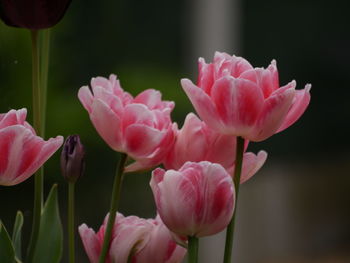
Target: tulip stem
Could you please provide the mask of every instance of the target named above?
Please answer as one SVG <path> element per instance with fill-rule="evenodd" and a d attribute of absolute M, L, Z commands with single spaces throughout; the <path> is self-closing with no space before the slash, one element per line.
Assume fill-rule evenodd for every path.
<path fill-rule="evenodd" d="M 193 236 L 189 236 L 188 239 L 188 263 L 197 263 L 198 261 L 198 257 L 199 239 L 197 237 Z"/>
<path fill-rule="evenodd" d="M 238 196 L 240 184 L 240 180 L 242 168 L 243 161 L 244 145 L 244 139 L 241 137 L 237 137 L 236 150 L 235 170 L 234 171 L 233 181 L 235 186 L 235 211 L 231 220 L 228 226 L 227 226 L 225 247 L 224 262 L 225 263 L 230 263 L 232 258 L 232 250 L 233 246 L 234 232 L 235 220 L 237 212 L 237 206 Z"/>
<path fill-rule="evenodd" d="M 116 173 L 113 186 L 111 199 L 111 203 L 110 207 L 108 220 L 107 225 L 105 232 L 103 244 L 101 252 L 99 259 L 99 263 L 104 263 L 109 249 L 110 241 L 112 234 L 112 230 L 115 223 L 115 219 L 117 210 L 119 205 L 120 197 L 121 190 L 123 177 L 125 164 L 127 159 L 127 154 L 123 153 L 121 153 L 117 167 Z"/>
<path fill-rule="evenodd" d="M 45 133 L 46 114 L 47 96 L 47 88 L 48 76 L 49 62 L 50 40 L 50 29 L 44 29 L 46 30 L 42 30 L 41 49 L 41 69 L 40 73 L 41 95 L 41 106 L 42 106 L 41 110 L 42 117 L 41 115 L 42 120 L 41 125 L 42 137 L 44 137 Z"/>
<path fill-rule="evenodd" d="M 68 231 L 69 239 L 68 237 L 69 249 L 69 263 L 74 263 L 75 261 L 75 244 L 74 239 L 75 241 L 74 228 L 74 202 L 75 182 L 69 182 L 68 185 Z"/>
<path fill-rule="evenodd" d="M 39 52 L 38 37 L 38 30 L 31 30 L 32 52 L 32 79 L 33 113 L 33 126 L 38 136 L 42 136 L 41 111 L 41 101 L 40 78 Z M 33 214 L 32 231 L 28 248 L 28 262 L 31 262 L 37 241 L 39 230 L 41 213 L 43 205 L 43 170 L 42 168 L 35 174 L 34 191 L 34 203 Z"/>

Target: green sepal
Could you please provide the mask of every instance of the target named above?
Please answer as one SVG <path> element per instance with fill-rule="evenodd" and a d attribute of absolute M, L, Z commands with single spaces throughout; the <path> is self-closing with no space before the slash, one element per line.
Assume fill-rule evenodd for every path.
<path fill-rule="evenodd" d="M 21 211 L 18 211 L 15 220 L 15 222 L 12 235 L 12 241 L 16 257 L 19 259 L 21 259 L 21 243 L 22 229 L 24 220 L 23 215 Z"/>
<path fill-rule="evenodd" d="M 38 240 L 36 245 L 32 262 L 39 263 L 55 263 L 59 262 L 62 256 L 63 246 L 63 235 L 62 226 L 59 214 L 58 202 L 57 191 L 57 186 L 56 184 L 52 186 L 51 190 L 47 199 L 42 213 L 41 218 Z"/>

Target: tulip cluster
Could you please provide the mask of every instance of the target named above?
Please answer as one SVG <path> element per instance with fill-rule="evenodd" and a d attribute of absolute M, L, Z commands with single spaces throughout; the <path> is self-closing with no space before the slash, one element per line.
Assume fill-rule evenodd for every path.
<path fill-rule="evenodd" d="M 91 79 L 91 89 L 84 85 L 79 91 L 78 96 L 98 133 L 113 150 L 123 153 L 124 157 L 119 168 L 119 183 L 124 172 L 147 170 L 162 164 L 165 169 L 157 168 L 153 170 L 150 185 L 153 192 L 158 214 L 155 219 L 144 219 L 134 216 L 125 217 L 119 213 L 113 213 L 111 217 L 107 216 L 97 234 L 84 224 L 79 227 L 79 232 L 90 262 L 143 263 L 151 262 L 160 263 L 180 263 L 184 257 L 187 250 L 183 247 L 190 246 L 193 239 L 215 234 L 223 230 L 232 223 L 239 184 L 243 183 L 253 176 L 263 165 L 267 158 L 267 152 L 261 151 L 257 154 L 246 152 L 250 141 L 262 141 L 292 125 L 304 112 L 310 101 L 309 84 L 302 90 L 295 90 L 295 80 L 280 89 L 276 61 L 272 62 L 267 69 L 252 67 L 245 59 L 216 52 L 213 63 L 206 64 L 203 59 L 199 59 L 199 76 L 197 86 L 185 78 L 180 82 L 202 120 L 193 113 L 188 114 L 181 130 L 171 119 L 170 115 L 176 103 L 161 100 L 161 93 L 152 89 L 144 91 L 135 97 L 122 89 L 118 79 L 112 74 L 108 79 L 100 77 Z M 26 120 L 26 109 L 0 114 L 0 185 L 14 185 L 22 182 L 32 175 L 63 143 L 62 135 L 47 141 L 36 135 L 34 130 Z M 64 176 L 73 186 L 84 170 L 84 149 L 77 135 L 67 138 L 61 157 L 61 168 Z M 135 161 L 124 168 L 127 157 L 131 158 Z M 238 180 L 233 176 L 238 171 Z M 106 251 L 105 259 L 102 252 Z"/>
<path fill-rule="evenodd" d="M 267 152 L 261 151 L 257 154 L 246 152 L 249 141 L 262 141 L 292 125 L 304 112 L 310 101 L 310 84 L 302 90 L 295 90 L 295 80 L 280 88 L 277 68 L 275 60 L 266 68 L 254 68 L 243 58 L 216 52 L 213 63 L 206 64 L 204 59 L 199 59 L 199 76 L 197 86 L 187 79 L 181 80 L 182 86 L 202 120 L 193 113 L 188 114 L 181 129 L 171 121 L 170 114 L 174 106 L 173 102 L 161 101 L 161 94 L 154 90 L 146 90 L 134 98 L 122 89 L 115 75 L 111 75 L 108 79 L 100 77 L 91 79 L 91 90 L 87 85 L 81 88 L 78 95 L 98 133 L 113 150 L 122 152 L 136 161 L 123 170 L 127 172 L 149 169 L 163 163 L 166 170 L 159 168 L 153 170 L 150 185 L 152 189 L 159 216 L 154 220 L 147 220 L 132 216 L 127 218 L 118 213 L 112 232 L 106 262 L 125 262 L 132 257 L 130 262 L 181 262 L 186 250 L 177 245 L 173 239 L 185 246 L 194 238 L 216 234 L 225 229 L 231 221 L 233 216 L 239 184 L 248 180 L 262 167 L 267 158 Z M 106 230 L 107 218 L 97 234 L 84 224 L 80 226 L 79 231 L 87 253 L 91 262 L 98 262 Z M 238 183 L 232 175 L 238 169 Z M 243 146 L 238 146 L 238 137 L 243 139 Z M 241 155 L 237 152 L 240 147 Z"/>
<path fill-rule="evenodd" d="M 235 209 L 240 185 L 252 177 L 263 166 L 268 156 L 264 150 L 257 153 L 246 152 L 250 142 L 262 141 L 287 128 L 297 121 L 305 111 L 310 101 L 310 84 L 306 85 L 304 89 L 296 90 L 296 82 L 292 81 L 284 86 L 280 87 L 277 65 L 274 59 L 267 68 L 255 68 L 244 58 L 216 52 L 212 64 L 199 59 L 199 76 L 196 85 L 188 79 L 182 79 L 181 84 L 199 117 L 193 113 L 188 114 L 181 130 L 170 118 L 175 105 L 173 101 L 164 101 L 159 91 L 148 89 L 134 97 L 123 90 L 117 77 L 112 74 L 108 78 L 100 77 L 92 78 L 90 86 L 80 87 L 78 98 L 86 110 L 95 129 L 109 147 L 121 154 L 112 190 L 111 208 L 97 234 L 84 223 L 78 229 L 86 252 L 91 263 L 181 263 L 188 247 L 189 263 L 198 262 L 198 238 L 215 234 L 227 228 L 227 235 L 224 259 L 225 263 L 229 263 L 232 246 Z M 34 129 L 26 120 L 26 109 L 12 110 L 0 115 L 0 186 L 11 186 L 21 183 L 37 171 L 57 150 L 63 143 L 63 136 L 42 140 L 44 124 L 46 98 L 41 95 L 46 94 L 45 88 L 41 90 L 40 83 L 46 86 L 49 36 L 47 29 L 40 44 L 38 30 L 52 27 L 60 21 L 72 0 L 0 0 L 0 18 L 6 25 L 29 29 L 32 36 L 33 68 L 33 101 Z M 57 189 L 53 187 L 43 209 L 43 173 L 35 177 L 35 191 L 32 233 L 26 262 L 60 262 L 62 236 L 57 204 Z M 151 186 L 157 210 L 156 219 L 145 219 L 134 216 L 125 217 L 117 212 L 124 173 L 152 169 Z M 68 206 L 69 262 L 74 263 L 74 186 L 84 169 L 84 148 L 76 134 L 67 138 L 61 157 L 62 174 L 69 183 Z M 10 240 L 0 220 L 0 261 L 13 262 L 21 261 L 20 240 Z M 20 238 L 21 218 L 17 217 L 13 238 Z M 155 168 L 161 164 L 165 169 Z"/>

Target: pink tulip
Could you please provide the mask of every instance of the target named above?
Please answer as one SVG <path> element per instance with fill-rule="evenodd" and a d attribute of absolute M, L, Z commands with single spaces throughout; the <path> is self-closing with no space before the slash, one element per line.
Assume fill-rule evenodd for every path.
<path fill-rule="evenodd" d="M 207 161 L 220 164 L 231 174 L 233 174 L 235 164 L 236 152 L 236 136 L 232 135 L 227 135 L 221 134 L 213 130 L 209 127 L 194 114 L 190 113 L 186 118 L 182 129 L 176 131 L 176 142 L 164 161 L 164 165 L 166 169 L 180 169 L 183 164 L 188 161 L 194 162 Z M 243 172 L 241 176 L 241 183 L 246 181 L 258 171 L 266 161 L 267 155 L 266 151 L 260 151 L 257 155 L 250 153 L 245 153 L 243 158 Z M 245 149 L 249 146 L 246 142 Z"/>
<path fill-rule="evenodd" d="M 19 184 L 28 178 L 33 174 L 56 152 L 63 142 L 63 136 L 58 136 L 55 138 L 51 138 L 47 141 L 36 135 L 34 129 L 25 121 L 27 112 L 26 108 L 19 110 L 10 110 L 8 113 L 0 114 L 0 185 L 9 186 Z"/>
<path fill-rule="evenodd" d="M 165 170 L 158 168 L 153 171 L 152 178 L 150 183 L 154 196 L 158 212 L 164 223 L 171 231 L 181 236 L 192 236 L 201 237 L 215 234 L 223 230 L 229 223 L 233 214 L 234 208 L 234 188 L 233 181 L 228 173 L 221 165 L 204 161 L 199 163 L 189 162 L 185 163 L 178 171 L 172 170 L 165 171 Z"/>
<path fill-rule="evenodd" d="M 209 64 L 205 63 L 204 59 L 199 58 L 199 75 L 197 85 L 194 85 L 189 79 L 181 79 L 182 86 L 199 115 L 209 126 L 223 134 L 229 134 L 242 137 L 252 141 L 261 141 L 266 139 L 274 134 L 287 128 L 299 119 L 306 109 L 310 100 L 310 84 L 306 85 L 303 90 L 295 90 L 296 82 L 293 81 L 280 88 L 277 68 L 275 60 L 271 62 L 267 69 L 261 68 L 253 68 L 244 58 L 233 56 L 223 53 L 216 52 L 214 58 L 214 62 Z"/>
<path fill-rule="evenodd" d="M 144 91 L 134 98 L 127 92 L 123 91 L 115 75 L 110 75 L 109 79 L 98 77 L 91 80 L 91 91 L 87 85 L 79 89 L 78 96 L 85 109 L 88 111 L 90 118 L 98 133 L 113 150 L 126 153 L 136 161 L 127 167 L 125 171 L 131 171 L 147 169 L 159 164 L 169 150 L 172 146 L 174 141 L 174 126 L 171 121 L 170 114 L 174 106 L 174 102 L 162 101 L 160 92 L 150 89 Z"/>
<path fill-rule="evenodd" d="M 132 256 L 131 263 L 174 263 L 181 262 L 185 254 L 185 249 L 177 245 L 173 240 L 169 231 L 159 218 L 146 220 L 135 216 L 124 217 L 122 214 L 118 213 L 115 225 L 113 229 L 112 237 L 106 263 L 127 263 L 130 255 Z M 103 224 L 97 234 L 84 224 L 79 227 L 79 232 L 89 259 L 91 263 L 97 263 L 102 247 L 104 235 L 108 217 L 106 217 Z"/>

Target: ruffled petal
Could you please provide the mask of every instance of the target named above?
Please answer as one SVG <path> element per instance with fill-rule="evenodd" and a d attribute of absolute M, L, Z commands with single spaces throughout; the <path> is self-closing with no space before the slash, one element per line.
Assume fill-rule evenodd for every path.
<path fill-rule="evenodd" d="M 10 110 L 8 113 L 0 114 L 0 129 L 10 126 L 19 124 L 20 125 L 24 125 L 27 113 L 27 109 L 23 108 L 24 109 L 16 110 Z"/>
<path fill-rule="evenodd" d="M 307 84 L 303 90 L 296 90 L 296 95 L 294 99 L 293 103 L 289 111 L 282 124 L 277 131 L 278 132 L 282 131 L 290 126 L 296 122 L 301 116 L 304 113 L 310 102 L 311 97 L 310 94 L 311 84 Z"/>
<path fill-rule="evenodd" d="M 212 87 L 214 83 L 214 69 L 213 64 L 206 64 L 204 58 L 199 58 L 198 64 L 199 70 L 199 72 L 197 84 L 206 94 L 210 95 Z"/>
<path fill-rule="evenodd" d="M 109 254 L 113 263 L 126 263 L 131 253 L 136 253 L 139 251 L 147 244 L 150 237 L 150 232 L 152 231 L 153 225 L 146 220 L 139 218 L 135 216 L 130 216 L 122 219 L 117 222 L 116 234 L 111 243 L 110 248 Z"/>
<path fill-rule="evenodd" d="M 88 86 L 84 86 L 80 88 L 78 92 L 78 97 L 84 108 L 90 113 L 91 113 L 92 109 L 93 100 L 93 96 L 91 92 L 91 91 Z"/>
<path fill-rule="evenodd" d="M 164 166 L 168 169 L 180 169 L 183 164 L 188 161 L 203 161 L 206 155 L 209 151 L 208 147 L 209 147 L 206 136 L 202 121 L 193 113 L 189 113 L 186 117 L 184 124 L 181 130 L 177 132 L 175 145 L 174 145 L 164 161 Z"/>
<path fill-rule="evenodd" d="M 215 52 L 214 59 L 215 75 L 215 79 L 218 79 L 224 76 L 231 76 L 235 78 L 239 78 L 240 77 L 242 73 L 253 68 L 249 62 L 243 58 L 241 57 L 233 56 L 235 55 L 231 56 L 229 54 L 222 52 Z"/>
<path fill-rule="evenodd" d="M 86 224 L 83 224 L 79 226 L 78 230 L 83 243 L 84 248 L 88 256 L 91 263 L 98 263 L 99 259 L 99 256 L 101 252 L 102 247 L 102 243 L 100 243 L 93 229 L 89 228 Z"/>
<path fill-rule="evenodd" d="M 19 184 L 28 178 L 45 163 L 63 143 L 63 136 L 58 136 L 47 141 L 45 141 L 40 137 L 33 135 L 32 131 L 20 125 L 14 125 L 0 130 L 0 185 L 7 185 L 7 186 Z"/>
<path fill-rule="evenodd" d="M 226 126 L 226 131 L 223 133 L 239 136 L 246 137 L 249 132 L 256 121 L 263 107 L 263 96 L 260 90 L 255 83 L 244 79 L 235 79 L 231 77 L 225 77 L 216 81 L 212 93 L 212 98 L 215 104 L 219 116 Z"/>
<path fill-rule="evenodd" d="M 249 152 L 244 154 L 243 159 L 242 174 L 241 172 L 240 184 L 244 183 L 245 182 L 250 179 L 253 175 L 257 173 L 259 170 L 264 164 L 267 158 L 267 153 L 264 151 L 258 151 L 260 152 L 256 155 L 253 153 Z"/>
<path fill-rule="evenodd" d="M 198 114 L 207 124 L 209 126 L 216 130 L 224 130 L 223 124 L 217 111 L 211 99 L 204 91 L 193 84 L 190 80 L 186 79 L 182 79 L 181 82 L 183 88 L 193 105 Z"/>
<path fill-rule="evenodd" d="M 265 99 L 264 107 L 258 119 L 253 131 L 247 139 L 254 141 L 261 141 L 266 139 L 276 133 L 278 129 L 281 125 L 289 110 L 292 104 L 295 94 L 295 90 L 293 84 L 279 89 L 272 93 L 270 97 L 266 101 Z"/>
<path fill-rule="evenodd" d="M 115 114 L 103 101 L 99 100 L 94 100 L 92 106 L 92 110 L 90 114 L 90 118 L 95 128 L 99 134 L 104 140 L 113 150 L 121 152 L 125 151 L 122 144 L 122 140 L 123 136 L 122 132 L 121 121 L 118 115 Z"/>
<path fill-rule="evenodd" d="M 132 124 L 126 128 L 125 133 L 125 149 L 131 157 L 137 159 L 148 156 L 155 151 L 160 144 L 166 133 L 150 127 L 142 124 Z"/>

